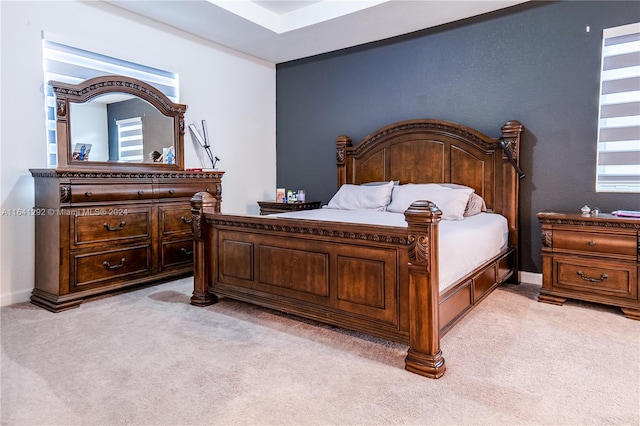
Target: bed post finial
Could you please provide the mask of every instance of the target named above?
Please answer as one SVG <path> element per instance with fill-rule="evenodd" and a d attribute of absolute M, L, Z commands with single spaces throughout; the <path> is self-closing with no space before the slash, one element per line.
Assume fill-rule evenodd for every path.
<path fill-rule="evenodd" d="M 208 280 L 210 276 L 209 269 L 211 265 L 209 253 L 206 252 L 205 247 L 204 238 L 207 238 L 206 223 L 203 219 L 203 212 L 204 208 L 212 208 L 216 210 L 217 202 L 216 198 L 207 192 L 197 192 L 191 199 L 191 212 L 192 216 L 191 220 L 193 239 L 194 273 L 194 289 L 193 294 L 190 300 L 191 304 L 197 306 L 207 306 L 217 302 L 217 296 L 208 291 L 209 284 Z"/>
<path fill-rule="evenodd" d="M 346 161 L 347 151 L 352 145 L 352 141 L 349 137 L 345 135 L 341 135 L 335 140 L 336 146 L 337 176 L 337 189 L 340 189 L 341 186 L 346 183 L 347 176 L 348 170 L 348 162 Z"/>
<path fill-rule="evenodd" d="M 421 200 L 413 203 L 405 212 L 405 218 L 408 224 L 409 260 L 408 266 L 409 272 L 409 296 L 410 338 L 408 354 L 405 359 L 405 369 L 414 373 L 436 379 L 442 376 L 446 369 L 440 346 L 439 305 L 439 277 L 437 256 L 438 238 L 438 225 L 443 214 L 433 202 Z"/>

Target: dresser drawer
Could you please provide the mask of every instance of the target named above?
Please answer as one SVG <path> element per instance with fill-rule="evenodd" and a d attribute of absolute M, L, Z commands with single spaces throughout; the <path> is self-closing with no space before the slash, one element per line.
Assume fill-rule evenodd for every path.
<path fill-rule="evenodd" d="M 637 244 L 637 236 L 635 234 L 620 234 L 601 232 L 592 232 L 572 230 L 553 230 L 553 252 L 560 251 L 573 252 L 579 254 L 585 254 L 604 255 L 612 257 L 622 257 L 632 260 L 636 260 Z"/>
<path fill-rule="evenodd" d="M 162 235 L 165 236 L 180 233 L 191 233 L 192 229 L 191 227 L 192 215 L 190 209 L 186 203 L 184 207 L 160 207 L 160 227 Z"/>
<path fill-rule="evenodd" d="M 148 238 L 150 234 L 152 220 L 151 215 L 151 209 L 110 208 L 108 209 L 93 209 L 85 215 L 74 215 L 73 219 L 72 234 L 74 246 L 81 246 L 87 244 L 111 241 L 118 241 L 135 238 Z M 107 214 L 100 214 L 102 212 Z"/>
<path fill-rule="evenodd" d="M 157 185 L 158 197 L 159 199 L 168 198 L 183 198 L 181 197 L 191 198 L 196 192 L 207 192 L 215 196 L 217 191 L 215 182 L 202 183 L 194 182 L 196 183 L 182 182 L 177 182 L 173 183 L 165 183 Z"/>
<path fill-rule="evenodd" d="M 110 201 L 117 201 L 145 200 L 153 198 L 153 188 L 151 184 L 137 183 L 133 184 L 119 183 L 115 183 L 111 185 L 94 185 L 72 184 L 70 188 L 71 195 L 70 199 L 71 203 L 90 203 Z"/>
<path fill-rule="evenodd" d="M 161 264 L 163 269 L 174 266 L 188 264 L 193 262 L 193 239 L 185 239 L 185 240 L 165 242 L 162 245 L 162 256 Z"/>
<path fill-rule="evenodd" d="M 105 282 L 125 276 L 129 278 L 135 274 L 141 274 L 149 272 L 150 266 L 150 245 L 141 245 L 139 246 L 81 254 L 76 254 L 73 258 L 73 282 L 76 289 Z"/>
<path fill-rule="evenodd" d="M 602 261 L 573 257 L 555 256 L 553 262 L 553 287 L 559 290 L 575 291 L 582 294 L 586 293 L 604 296 L 637 300 L 637 269 L 635 265 L 623 262 Z"/>

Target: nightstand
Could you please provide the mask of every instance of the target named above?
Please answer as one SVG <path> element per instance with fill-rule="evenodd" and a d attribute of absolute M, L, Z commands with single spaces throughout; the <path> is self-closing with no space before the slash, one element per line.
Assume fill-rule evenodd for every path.
<path fill-rule="evenodd" d="M 321 201 L 299 202 L 284 203 L 273 201 L 258 201 L 260 208 L 260 215 L 266 215 L 276 213 L 280 213 L 296 211 L 316 209 L 320 208 Z"/>
<path fill-rule="evenodd" d="M 539 298 L 540 302 L 562 305 L 569 298 L 607 304 L 620 307 L 627 318 L 640 320 L 640 303 L 638 299 L 638 276 L 640 269 L 639 257 L 640 245 L 640 219 L 614 216 L 609 214 L 587 215 L 568 213 L 542 212 L 537 215 L 542 227 L 542 253 L 543 283 Z"/>

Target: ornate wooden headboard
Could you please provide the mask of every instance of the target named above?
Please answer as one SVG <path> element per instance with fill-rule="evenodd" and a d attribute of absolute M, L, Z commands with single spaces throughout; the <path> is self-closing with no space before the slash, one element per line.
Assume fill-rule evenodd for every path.
<path fill-rule="evenodd" d="M 519 160 L 519 147 L 521 134 L 525 128 L 517 121 L 509 121 L 502 126 L 502 137 L 491 138 L 475 130 L 453 122 L 430 119 L 414 119 L 395 123 L 382 128 L 366 137 L 354 147 L 349 136 L 339 136 L 336 141 L 337 151 L 337 176 L 338 188 L 345 183 L 357 184 L 393 180 L 402 183 L 455 183 L 465 185 L 475 189 L 476 193 L 483 197 L 488 208 L 507 217 L 510 228 L 510 244 L 517 248 L 519 175 L 507 154 L 507 150 L 516 166 Z M 506 148 L 503 150 L 501 140 Z"/>

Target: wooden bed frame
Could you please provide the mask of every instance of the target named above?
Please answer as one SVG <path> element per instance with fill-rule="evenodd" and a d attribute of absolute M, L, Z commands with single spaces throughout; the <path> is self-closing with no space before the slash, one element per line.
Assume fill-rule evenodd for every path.
<path fill-rule="evenodd" d="M 512 120 L 502 126 L 502 137 L 495 139 L 459 124 L 439 120 L 419 119 L 391 124 L 366 137 L 355 148 L 347 136 L 337 137 L 337 185 L 396 180 L 402 183 L 457 183 L 471 187 L 484 198 L 487 208 L 506 217 L 509 225 L 509 247 L 441 293 L 439 289 L 438 258 L 438 229 L 441 213 L 435 205 L 427 200 L 414 202 L 404 214 L 409 227 L 403 228 L 256 216 L 227 215 L 216 212 L 216 199 L 207 193 L 198 193 L 192 199 L 195 267 L 192 305 L 206 306 L 216 302 L 218 296 L 224 296 L 410 345 L 404 366 L 407 370 L 427 377 L 438 378 L 445 373 L 445 362 L 440 349 L 440 338 L 456 323 L 497 286 L 509 279 L 517 282 L 518 212 L 519 177 L 516 173 L 522 124 Z"/>

